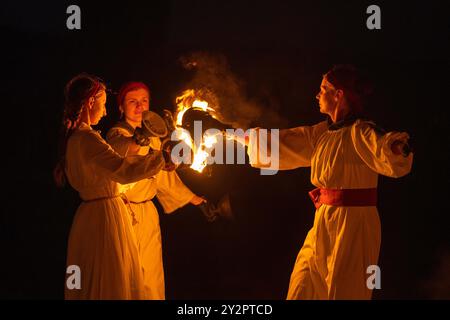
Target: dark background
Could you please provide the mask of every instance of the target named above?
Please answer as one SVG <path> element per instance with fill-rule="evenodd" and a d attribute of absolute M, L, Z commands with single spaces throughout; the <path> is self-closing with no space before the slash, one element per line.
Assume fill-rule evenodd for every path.
<path fill-rule="evenodd" d="M 124 81 L 139 80 L 147 82 L 152 90 L 152 109 L 174 108 L 174 99 L 191 79 L 193 73 L 182 68 L 179 62 L 181 56 L 198 51 L 225 56 L 234 75 L 243 81 L 246 95 L 284 118 L 286 127 L 315 123 L 322 120 L 315 99 L 322 75 L 335 63 L 353 63 L 367 70 L 377 86 L 368 114 L 386 130 L 404 130 L 410 133 L 415 150 L 412 173 L 401 179 L 379 178 L 379 208 L 382 225 L 382 245 L 380 259 L 382 289 L 374 293 L 374 299 L 450 298 L 450 256 L 448 188 L 449 176 L 449 97 L 449 11 L 445 10 L 444 1 L 409 1 L 373 2 L 382 8 L 382 30 L 366 29 L 366 1 L 239 2 L 235 1 L 160 1 L 106 3 L 87 1 L 30 2 L 2 1 L 0 8 L 3 122 L 3 199 L 1 207 L 0 297 L 10 299 L 63 299 L 67 237 L 79 199 L 72 189 L 59 190 L 54 187 L 51 172 L 55 162 L 57 137 L 62 112 L 64 84 L 75 74 L 84 71 L 98 75 L 115 91 Z M 208 224 L 197 209 L 189 205 L 170 215 L 161 215 L 167 299 L 284 299 L 295 258 L 313 221 L 314 208 L 307 195 L 312 186 L 309 181 L 310 169 L 281 172 L 274 176 L 260 176 L 258 170 L 242 165 L 214 166 L 211 177 L 187 171 L 179 173 L 193 191 L 216 201 L 225 193 L 230 194 L 237 221 Z M 66 29 L 66 8 L 70 3 L 81 6 L 82 30 L 72 31 Z M 109 113 L 99 126 L 103 133 L 117 118 L 115 97 L 111 95 L 107 103 Z M 259 118 L 252 125 L 264 125 Z"/>

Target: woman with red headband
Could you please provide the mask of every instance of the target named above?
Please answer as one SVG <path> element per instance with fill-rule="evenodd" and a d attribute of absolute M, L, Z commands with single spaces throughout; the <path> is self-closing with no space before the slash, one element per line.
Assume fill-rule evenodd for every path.
<path fill-rule="evenodd" d="M 314 223 L 299 253 L 291 276 L 287 299 L 371 299 L 372 291 L 367 284 L 369 266 L 377 265 L 381 238 L 380 222 L 376 205 L 376 191 L 378 174 L 396 178 L 408 174 L 411 170 L 413 155 L 408 151 L 407 142 L 409 138 L 407 133 L 393 132 L 383 133 L 372 122 L 361 120 L 364 100 L 368 87 L 353 66 L 339 65 L 324 75 L 319 92 L 316 97 L 319 102 L 320 112 L 328 115 L 329 119 L 313 126 L 305 126 L 279 131 L 279 169 L 294 169 L 300 167 L 311 167 L 311 181 L 317 188 L 309 193 L 316 207 Z M 267 142 L 250 137 L 248 155 L 258 154 L 260 145 Z M 266 167 L 251 156 L 251 164 L 256 167 Z"/>
<path fill-rule="evenodd" d="M 139 250 L 139 254 L 143 267 L 146 298 L 161 300 L 165 299 L 165 292 L 161 237 L 158 212 L 151 199 L 156 196 L 164 209 L 165 213 L 170 213 L 189 203 L 198 205 L 206 200 L 197 196 L 184 185 L 175 171 L 162 170 L 152 177 L 144 179 L 136 183 L 122 186 L 128 202 L 128 206 L 135 219 L 133 226 Z M 149 110 L 150 96 L 150 89 L 143 82 L 129 82 L 122 87 L 118 95 L 118 104 L 122 119 L 107 133 L 107 140 L 119 155 L 139 154 L 144 156 L 153 150 L 161 149 L 161 143 L 159 138 L 150 138 L 149 145 L 141 145 L 136 143 L 133 137 L 137 128 L 141 126 L 143 112 Z"/>
<path fill-rule="evenodd" d="M 72 187 L 78 191 L 83 201 L 79 207 L 74 218 L 69 238 L 67 257 L 68 270 L 79 270 L 79 278 L 68 275 L 65 290 L 65 299 L 142 299 L 146 297 L 142 268 L 132 224 L 132 218 L 120 194 L 119 183 L 130 183 L 155 176 L 166 164 L 160 151 L 154 151 L 143 156 L 136 155 L 121 157 L 111 148 L 91 126 L 96 125 L 106 113 L 106 87 L 99 79 L 87 74 L 82 74 L 75 77 L 66 85 L 63 130 L 60 152 L 60 160 L 54 171 L 55 180 L 59 186 L 63 185 L 66 178 Z"/>

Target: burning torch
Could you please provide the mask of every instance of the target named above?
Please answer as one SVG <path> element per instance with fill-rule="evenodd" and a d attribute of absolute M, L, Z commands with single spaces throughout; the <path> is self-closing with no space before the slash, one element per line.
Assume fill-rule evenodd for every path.
<path fill-rule="evenodd" d="M 162 116 L 152 111 L 143 111 L 141 127 L 136 128 L 133 138 L 136 143 L 140 145 L 149 145 L 151 137 L 158 137 L 161 141 L 161 150 L 164 156 L 166 164 L 164 170 L 171 171 L 176 169 L 177 167 L 172 160 L 171 155 L 172 150 L 175 145 L 184 142 L 176 141 L 172 141 L 170 138 L 172 132 L 177 129 L 172 113 L 165 109 Z M 210 222 L 216 221 L 219 216 L 229 220 L 233 219 L 229 195 L 227 193 L 217 204 L 207 201 L 198 205 L 206 219 Z M 191 127 L 191 121 L 203 121 L 208 128 L 215 128 L 219 127 L 225 131 L 225 126 L 207 114 L 198 112 L 197 110 L 188 110 L 185 115 L 186 117 L 186 123 L 183 116 L 182 126 L 184 123 L 184 128 L 190 131 Z M 195 153 L 194 158 L 195 161 Z"/>

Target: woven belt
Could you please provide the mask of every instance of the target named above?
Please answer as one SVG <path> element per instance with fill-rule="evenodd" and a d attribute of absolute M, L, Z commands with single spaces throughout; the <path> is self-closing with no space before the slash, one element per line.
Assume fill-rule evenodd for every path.
<path fill-rule="evenodd" d="M 134 202 L 130 202 L 127 197 L 124 193 L 121 194 L 113 196 L 101 197 L 93 199 L 85 200 L 83 198 L 83 202 L 90 202 L 103 200 L 107 200 L 116 198 L 121 197 L 124 203 L 124 204 L 128 205 L 128 208 L 131 214 L 132 218 L 132 224 L 133 226 L 137 224 L 138 223 L 138 219 L 137 221 L 135 213 L 132 209 L 130 205 L 130 203 L 136 203 Z"/>

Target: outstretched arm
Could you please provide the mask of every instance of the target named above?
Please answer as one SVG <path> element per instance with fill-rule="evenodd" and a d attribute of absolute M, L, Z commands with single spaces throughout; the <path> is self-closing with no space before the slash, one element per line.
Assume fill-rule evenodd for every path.
<path fill-rule="evenodd" d="M 357 153 L 367 166 L 377 173 L 391 177 L 401 177 L 409 173 L 412 167 L 413 153 L 403 154 L 404 147 L 409 139 L 409 135 L 404 132 L 389 132 L 385 134 L 378 133 L 373 123 L 366 121 L 358 121 L 353 125 L 351 133 L 354 146 Z"/>
<path fill-rule="evenodd" d="M 269 166 L 274 163 L 272 162 L 278 160 L 278 170 L 285 170 L 294 169 L 300 167 L 309 167 L 311 164 L 311 158 L 318 139 L 326 130 L 328 126 L 326 121 L 324 121 L 312 126 L 304 126 L 288 129 L 279 130 L 279 141 L 272 141 L 271 134 L 263 135 L 259 134 L 260 129 L 256 129 L 255 134 L 251 134 L 248 140 L 248 152 L 251 165 L 254 167 L 264 168 Z M 266 152 L 272 163 L 265 163 L 261 161 L 261 157 L 264 158 Z M 273 159 L 272 156 L 277 156 L 275 151 L 278 151 L 278 159 Z"/>

